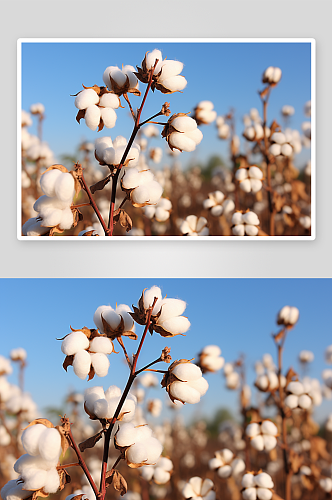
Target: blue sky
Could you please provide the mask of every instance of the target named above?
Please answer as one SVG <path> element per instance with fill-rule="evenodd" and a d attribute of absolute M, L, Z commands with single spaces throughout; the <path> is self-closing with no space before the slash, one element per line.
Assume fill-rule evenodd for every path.
<path fill-rule="evenodd" d="M 185 313 L 192 324 L 186 336 L 164 339 L 156 334 L 147 338 L 139 363 L 140 367 L 158 357 L 163 347 L 170 346 L 173 360 L 182 358 L 191 359 L 207 344 L 219 345 L 226 360 L 232 362 L 244 353 L 246 360 L 248 381 L 251 385 L 255 377 L 253 363 L 269 351 L 276 362 L 276 351 L 271 334 L 277 331 L 275 322 L 276 314 L 286 304 L 300 308 L 300 318 L 298 324 L 288 335 L 284 358 L 286 368 L 299 369 L 297 357 L 301 349 L 313 350 L 315 357 L 308 374 L 319 379 L 322 370 L 329 367 L 324 362 L 324 349 L 332 343 L 330 311 L 332 284 L 332 279 L 95 279 L 4 279 L 0 280 L 2 330 L 1 355 L 8 356 L 11 348 L 24 347 L 28 353 L 25 387 L 33 396 L 42 412 L 43 407 L 59 405 L 70 390 L 82 391 L 90 385 L 103 385 L 105 389 L 114 384 L 124 388 L 128 372 L 120 354 L 110 356 L 111 365 L 108 376 L 102 379 L 97 377 L 88 383 L 75 376 L 71 367 L 65 372 L 62 367 L 64 356 L 60 348 L 62 343 L 56 340 L 70 332 L 69 326 L 78 329 L 84 326 L 94 329 L 93 314 L 99 305 L 136 304 L 143 289 L 156 285 L 161 287 L 164 295 L 185 300 L 188 304 Z M 224 377 L 219 373 L 206 375 L 210 388 L 199 405 L 185 405 L 184 414 L 191 418 L 197 415 L 211 416 L 217 408 L 227 406 L 236 416 L 237 410 L 237 394 L 225 389 Z M 316 411 L 316 416 L 321 422 L 331 411 L 331 401 L 326 401 Z M 137 342 L 125 338 L 125 343 L 130 354 L 137 348 Z M 160 388 L 151 390 L 149 396 L 164 398 L 164 392 Z M 16 371 L 8 379 L 17 384 Z M 139 325 L 136 330 L 139 336 L 142 330 Z"/>
<path fill-rule="evenodd" d="M 148 98 L 142 119 L 147 118 L 158 111 L 163 102 L 168 101 L 172 113 L 189 112 L 202 100 L 212 100 L 218 115 L 224 115 L 234 108 L 236 119 L 236 133 L 241 136 L 243 131 L 242 117 L 254 107 L 262 111 L 258 91 L 262 90 L 261 75 L 269 65 L 281 67 L 283 74 L 282 79 L 272 93 L 268 109 L 268 123 L 274 119 L 281 120 L 280 110 L 285 103 L 295 107 L 295 114 L 288 125 L 299 130 L 302 122 L 306 120 L 303 110 L 305 102 L 311 99 L 311 60 L 309 43 L 164 43 L 157 42 L 131 43 L 38 43 L 24 42 L 22 46 L 22 108 L 28 111 L 32 103 L 41 102 L 45 105 L 44 138 L 58 157 L 62 154 L 73 154 L 82 140 L 93 141 L 102 134 L 114 138 L 118 135 L 130 136 L 132 124 L 127 108 L 117 110 L 118 119 L 114 129 L 105 129 L 99 133 L 90 130 L 82 120 L 80 125 L 74 120 L 77 112 L 72 95 L 83 89 L 82 85 L 104 85 L 102 75 L 107 66 L 127 64 L 139 66 L 146 52 L 158 47 L 165 58 L 178 60 L 184 63 L 183 74 L 189 83 L 183 92 L 165 96 L 157 91 Z M 196 160 L 204 162 L 210 155 L 217 154 L 228 157 L 227 143 L 218 139 L 215 124 L 208 126 L 202 126 L 203 140 L 193 155 Z M 309 149 L 305 149 L 297 158 L 297 165 L 301 168 L 310 157 Z M 185 167 L 189 162 L 190 154 L 185 153 L 180 157 Z M 139 106 L 141 98 L 132 96 L 132 103 L 134 108 Z M 155 139 L 153 145 L 163 147 L 167 145 L 160 139 Z M 35 125 L 28 130 L 36 134 Z M 140 83 L 140 89 L 144 91 L 145 85 Z"/>

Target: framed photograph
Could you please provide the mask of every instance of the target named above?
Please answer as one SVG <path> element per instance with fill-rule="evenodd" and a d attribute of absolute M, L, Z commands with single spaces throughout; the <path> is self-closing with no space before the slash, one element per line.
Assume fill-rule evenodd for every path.
<path fill-rule="evenodd" d="M 18 39 L 18 114 L 17 118 L 18 204 L 17 237 L 21 240 L 81 240 L 121 238 L 180 240 L 196 235 L 199 240 L 314 240 L 316 235 L 315 212 L 315 40 L 311 38 L 297 39 Z"/>

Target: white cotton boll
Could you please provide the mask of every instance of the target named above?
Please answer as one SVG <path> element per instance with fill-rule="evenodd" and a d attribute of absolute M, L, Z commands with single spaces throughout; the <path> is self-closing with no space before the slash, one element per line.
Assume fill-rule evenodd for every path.
<path fill-rule="evenodd" d="M 124 423 L 122 424 L 121 424 L 120 428 L 116 435 L 116 442 L 120 447 L 129 446 L 130 446 L 137 441 L 137 430 L 132 423 Z"/>
<path fill-rule="evenodd" d="M 191 152 L 195 150 L 196 146 L 196 144 L 194 140 L 189 138 L 185 134 L 178 132 L 173 132 L 169 137 L 169 145 L 174 148 L 181 150 L 179 151 Z"/>
<path fill-rule="evenodd" d="M 217 371 L 221 369 L 224 365 L 225 360 L 224 359 L 223 357 L 216 357 L 208 356 L 208 357 L 204 359 L 204 365 L 208 368 L 214 371 Z"/>
<path fill-rule="evenodd" d="M 97 155 L 105 164 L 109 165 L 111 165 L 115 164 L 115 151 L 113 147 L 109 147 L 109 148 L 104 149 L 100 157 L 98 154 L 98 152 L 97 151 Z"/>
<path fill-rule="evenodd" d="M 113 347 L 111 342 L 109 338 L 103 337 L 95 337 L 90 343 L 89 350 L 94 353 L 98 353 L 111 354 L 113 351 Z"/>
<path fill-rule="evenodd" d="M 229 478 L 232 473 L 232 469 L 230 465 L 225 465 L 221 467 L 220 467 L 217 472 L 219 477 L 224 478 Z"/>
<path fill-rule="evenodd" d="M 108 400 L 112 399 L 113 398 L 118 398 L 120 399 L 122 394 L 120 388 L 114 385 L 112 385 L 106 390 L 105 394 L 105 398 Z"/>
<path fill-rule="evenodd" d="M 157 206 L 155 213 L 155 218 L 160 222 L 164 222 L 169 219 L 170 213 L 162 208 L 158 207 Z"/>
<path fill-rule="evenodd" d="M 61 173 L 61 177 L 59 175 L 55 182 L 55 188 L 54 186 L 55 196 L 62 201 L 71 201 L 75 193 L 75 182 L 73 176 L 69 173 Z"/>
<path fill-rule="evenodd" d="M 60 229 L 67 230 L 65 229 L 70 229 L 72 226 L 74 221 L 74 217 L 72 212 L 70 208 L 68 207 L 62 211 L 61 218 L 59 225 Z"/>
<path fill-rule="evenodd" d="M 48 461 L 52 461 L 59 457 L 61 453 L 61 438 L 60 434 L 57 429 L 53 428 L 46 428 L 44 432 L 40 437 L 39 442 L 39 450 L 41 457 Z"/>
<path fill-rule="evenodd" d="M 157 466 L 168 472 L 173 470 L 173 464 L 172 460 L 171 460 L 166 457 L 160 457 L 160 458 L 157 463 Z"/>
<path fill-rule="evenodd" d="M 95 371 L 95 374 L 100 377 L 103 377 L 107 375 L 110 364 L 110 362 L 106 355 L 102 353 L 92 353 L 90 354 L 91 358 L 91 363 Z"/>
<path fill-rule="evenodd" d="M 253 474 L 247 473 L 248 474 L 244 474 L 243 478 L 242 476 L 242 481 L 241 483 L 244 488 L 250 488 L 255 486 L 255 479 Z"/>
<path fill-rule="evenodd" d="M 151 466 L 146 465 L 148 466 L 142 466 L 140 473 L 141 471 L 141 475 L 146 481 L 150 481 L 154 475 L 154 468 Z"/>
<path fill-rule="evenodd" d="M 246 429 L 246 435 L 250 437 L 254 437 L 260 434 L 260 429 L 261 431 L 260 425 L 257 423 L 252 423 L 248 425 Z"/>
<path fill-rule="evenodd" d="M 239 212 L 235 212 L 232 217 L 232 223 L 233 225 L 237 225 L 242 224 L 243 220 L 243 214 Z"/>
<path fill-rule="evenodd" d="M 271 141 L 276 143 L 280 145 L 284 144 L 286 142 L 286 138 L 284 133 L 280 132 L 274 132 L 271 137 Z"/>
<path fill-rule="evenodd" d="M 101 108 L 100 111 L 101 117 L 106 128 L 112 128 L 116 125 L 117 116 L 114 110 L 114 109 L 106 107 L 107 108 Z"/>
<path fill-rule="evenodd" d="M 42 225 L 45 227 L 53 227 L 57 226 L 60 222 L 62 217 L 62 210 L 58 209 L 54 209 L 53 211 L 47 211 L 47 213 L 43 216 Z"/>
<path fill-rule="evenodd" d="M 143 426 L 135 427 L 136 434 L 135 437 L 136 442 L 142 441 L 143 442 L 152 437 L 152 429 L 147 425 L 141 425 Z"/>
<path fill-rule="evenodd" d="M 116 66 L 110 66 L 106 68 L 103 74 L 103 77 L 102 77 L 105 84 L 108 88 L 110 91 L 112 87 L 111 88 L 110 74 L 113 70 L 118 69 Z"/>
<path fill-rule="evenodd" d="M 53 169 L 47 172 L 46 172 L 41 176 L 40 181 L 40 186 L 42 190 L 45 195 L 51 198 L 55 196 L 55 183 L 58 178 L 62 175 L 62 172 L 58 169 Z"/>
<path fill-rule="evenodd" d="M 22 444 L 25 451 L 30 455 L 35 456 L 39 454 L 38 441 L 42 433 L 45 431 L 46 427 L 41 424 L 37 424 L 29 427 L 23 431 L 21 438 Z"/>
<path fill-rule="evenodd" d="M 298 406 L 304 409 L 309 409 L 312 405 L 312 401 L 310 397 L 308 395 L 304 394 L 300 396 L 299 397 L 298 402 Z"/>
<path fill-rule="evenodd" d="M 110 76 L 121 88 L 126 82 L 126 76 L 117 66 L 110 71 Z"/>
<path fill-rule="evenodd" d="M 79 92 L 80 93 L 76 96 L 74 104 L 79 110 L 82 110 L 87 108 L 90 106 L 98 104 L 99 100 L 99 97 L 96 92 L 92 89 L 84 89 L 83 91 Z"/>
<path fill-rule="evenodd" d="M 280 68 L 276 67 L 274 68 L 273 77 L 273 81 L 274 83 L 278 83 L 281 78 L 282 74 L 282 72 Z"/>
<path fill-rule="evenodd" d="M 241 224 L 232 227 L 232 234 L 236 236 L 244 236 L 245 234 L 245 226 Z"/>
<path fill-rule="evenodd" d="M 196 232 L 199 233 L 200 233 L 206 225 L 207 223 L 207 219 L 203 217 L 199 217 L 198 221 L 197 219 Z"/>
<path fill-rule="evenodd" d="M 148 309 L 153 304 L 154 300 L 154 298 L 158 298 L 157 299 L 156 303 L 152 312 L 152 316 L 158 313 L 159 312 L 161 303 L 162 297 L 161 289 L 157 286 L 153 286 L 149 289 L 144 291 L 143 301 L 143 305 L 145 309 Z"/>
<path fill-rule="evenodd" d="M 191 363 L 180 363 L 174 367 L 172 371 L 172 372 L 179 380 L 184 381 L 195 381 L 201 378 L 202 377 L 202 373 L 200 368 L 196 365 Z M 173 299 L 168 299 L 171 300 Z"/>
<path fill-rule="evenodd" d="M 106 93 L 101 96 L 99 104 L 100 106 L 110 108 L 116 109 L 119 107 L 120 103 L 118 96 L 114 94 L 110 93 Z"/>
<path fill-rule="evenodd" d="M 171 476 L 169 472 L 166 471 L 159 467 L 156 467 L 154 474 L 154 481 L 158 484 L 163 484 L 167 483 L 170 479 Z"/>
<path fill-rule="evenodd" d="M 140 173 L 136 168 L 132 168 L 130 169 L 125 171 L 125 173 L 122 179 L 122 184 L 125 189 L 133 189 L 140 185 L 141 174 Z"/>
<path fill-rule="evenodd" d="M 144 441 L 144 445 L 148 455 L 147 462 L 149 464 L 155 464 L 160 456 L 163 448 L 161 443 L 156 438 L 152 437 L 150 437 Z"/>
<path fill-rule="evenodd" d="M 156 212 L 156 208 L 153 206 L 148 205 L 144 207 L 144 214 L 147 218 L 152 219 L 154 216 Z"/>
<path fill-rule="evenodd" d="M 260 124 L 256 123 L 254 126 L 255 132 L 255 139 L 258 140 L 264 137 L 264 133 L 263 128 Z"/>
<path fill-rule="evenodd" d="M 288 395 L 285 399 L 284 404 L 285 402 L 285 405 L 292 409 L 296 408 L 298 405 L 298 396 L 294 395 Z"/>
<path fill-rule="evenodd" d="M 203 138 L 203 133 L 198 128 L 194 130 L 186 133 L 186 136 L 194 141 L 196 145 L 200 144 Z"/>
<path fill-rule="evenodd" d="M 127 449 L 126 453 L 126 457 L 128 461 L 132 463 L 137 464 L 144 462 L 147 462 L 148 458 L 148 454 L 144 443 L 139 442 L 134 444 Z"/>
<path fill-rule="evenodd" d="M 166 298 L 161 303 L 161 313 L 158 319 L 158 322 L 162 322 L 166 320 L 175 316 L 180 316 L 185 311 L 186 307 L 186 302 L 182 300 L 178 299 Z M 192 365 L 190 366 L 194 366 L 196 365 Z M 182 365 L 177 365 L 180 366 Z"/>
<path fill-rule="evenodd" d="M 197 129 L 197 124 L 195 120 L 187 116 L 179 116 L 173 120 L 171 124 L 177 131 L 187 133 L 193 131 Z"/>
<path fill-rule="evenodd" d="M 95 415 L 99 418 L 110 418 L 114 415 L 109 415 L 108 409 L 109 409 L 107 400 L 105 399 L 98 399 L 94 402 L 93 407 L 93 414 Z"/>
<path fill-rule="evenodd" d="M 278 429 L 276 425 L 272 422 L 268 420 L 264 420 L 261 425 L 261 429 L 264 434 L 267 434 L 272 436 L 276 436 L 278 433 Z"/>
<path fill-rule="evenodd" d="M 293 152 L 293 149 L 291 145 L 286 143 L 281 146 L 281 154 L 287 157 L 291 156 Z"/>
<path fill-rule="evenodd" d="M 112 310 L 113 312 L 113 308 L 110 307 L 112 306 L 108 306 L 102 305 L 103 306 L 99 306 L 96 310 L 93 317 L 93 320 L 96 326 L 101 333 L 103 333 L 103 325 L 101 317 L 101 315 L 105 313 L 104 312 L 108 310 Z"/>
<path fill-rule="evenodd" d="M 175 382 L 171 384 L 170 389 L 170 394 L 175 398 L 187 403 L 191 404 L 195 404 L 199 402 L 200 400 L 200 395 L 198 391 L 191 387 L 187 384 L 179 381 L 180 382 Z"/>
<path fill-rule="evenodd" d="M 303 394 L 304 390 L 303 384 L 301 382 L 295 381 L 294 382 L 290 382 L 287 387 L 287 390 L 292 393 L 296 395 L 298 395 Z"/>
<path fill-rule="evenodd" d="M 102 314 L 103 319 L 109 324 L 111 328 L 115 330 L 120 324 L 121 320 L 121 319 L 120 315 L 115 312 L 112 308 L 108 308 L 103 311 Z"/>
<path fill-rule="evenodd" d="M 25 479 L 24 484 L 24 489 L 29 490 L 36 490 L 41 489 L 44 485 L 47 477 L 47 473 L 45 470 L 31 469 L 29 471 L 28 477 Z"/>
<path fill-rule="evenodd" d="M 146 67 L 148 70 L 152 68 L 154 65 L 157 59 L 158 59 L 158 65 L 160 66 L 162 62 L 162 54 L 160 50 L 156 49 L 155 49 L 152 51 L 147 53 L 145 57 L 145 61 Z M 157 74 L 155 70 L 154 74 Z M 160 70 L 159 68 L 159 70 L 158 73 Z"/>
<path fill-rule="evenodd" d="M 232 459 L 234 455 L 229 449 L 225 448 L 219 452 L 221 456 L 225 463 L 230 462 Z"/>
<path fill-rule="evenodd" d="M 152 180 L 153 182 L 154 177 L 153 173 L 149 170 L 143 170 L 139 172 L 139 185 L 150 183 Z M 131 170 L 132 169 L 128 170 L 131 171 Z"/>
<path fill-rule="evenodd" d="M 200 396 L 203 396 L 207 391 L 209 386 L 208 383 L 205 378 L 201 377 L 198 379 L 193 381 L 189 381 L 188 384 L 189 385 L 199 392 Z"/>
<path fill-rule="evenodd" d="M 250 443 L 253 448 L 257 450 L 262 451 L 264 448 L 264 440 L 262 435 L 259 435 L 251 439 Z"/>
<path fill-rule="evenodd" d="M 62 201 L 55 197 L 51 198 L 45 195 L 44 195 L 39 198 L 36 201 L 33 206 L 33 208 L 36 212 L 40 212 L 40 214 L 42 217 L 48 213 L 49 211 L 53 211 L 55 209 L 61 209 L 61 210 L 67 207 L 68 203 Z"/>
<path fill-rule="evenodd" d="M 150 201 L 150 196 L 149 189 L 145 186 L 144 185 L 136 188 L 132 191 L 131 196 L 132 201 L 136 204 L 140 205 L 146 203 Z"/>
<path fill-rule="evenodd" d="M 60 485 L 60 481 L 58 473 L 56 469 L 55 468 L 48 471 L 43 489 L 46 493 L 56 493 Z"/>
<path fill-rule="evenodd" d="M 253 126 L 250 126 L 246 128 L 243 135 L 245 136 L 245 138 L 249 140 L 253 140 L 255 137 L 255 130 Z"/>
<path fill-rule="evenodd" d="M 89 128 L 94 131 L 99 126 L 101 114 L 101 110 L 98 106 L 94 105 L 91 105 L 86 109 L 85 116 L 84 115 L 85 122 L 88 127 Z"/>
<path fill-rule="evenodd" d="M 149 200 L 150 204 L 156 204 L 159 200 L 163 192 L 163 189 L 161 185 L 156 181 L 153 181 L 149 183 L 148 182 L 147 187 L 149 191 Z"/>
<path fill-rule="evenodd" d="M 215 457 L 215 458 L 209 460 L 208 464 L 210 469 L 213 470 L 215 470 L 219 468 L 225 464 L 220 459 Z"/>
<path fill-rule="evenodd" d="M 256 226 L 250 225 L 246 225 L 245 228 L 245 232 L 247 236 L 257 236 L 259 230 Z"/>
<path fill-rule="evenodd" d="M 299 315 L 299 310 L 295 307 L 291 307 L 290 309 L 289 318 L 288 320 L 290 324 L 294 324 L 298 321 Z"/>
<path fill-rule="evenodd" d="M 66 336 L 61 345 L 61 349 L 64 354 L 68 356 L 75 354 L 79 351 L 84 350 L 89 348 L 89 341 L 85 334 L 81 331 L 76 331 L 78 332 L 73 332 Z"/>
<path fill-rule="evenodd" d="M 256 179 L 261 180 L 263 177 L 263 173 L 260 168 L 259 168 L 255 166 L 251 166 L 249 169 L 249 175 L 252 179 Z"/>
<path fill-rule="evenodd" d="M 241 459 L 235 459 L 231 464 L 233 475 L 237 475 L 241 473 L 245 470 L 245 462 Z"/>
<path fill-rule="evenodd" d="M 246 488 L 242 493 L 242 498 L 245 500 L 256 500 L 257 498 L 256 488 Z"/>
<path fill-rule="evenodd" d="M 271 500 L 272 496 L 272 491 L 268 489 L 264 488 L 258 488 L 257 491 L 257 498 L 260 500 Z"/>
<path fill-rule="evenodd" d="M 257 179 L 252 179 L 250 180 L 251 186 L 251 191 L 254 193 L 256 193 L 261 190 L 263 185 L 261 181 Z"/>
<path fill-rule="evenodd" d="M 181 62 L 173 60 L 166 60 L 162 63 L 161 74 L 159 78 L 161 82 L 170 77 L 177 75 L 179 75 L 182 71 L 184 65 Z"/>
<path fill-rule="evenodd" d="M 273 390 L 274 389 L 276 389 L 279 385 L 279 380 L 278 376 L 275 372 L 271 371 L 269 371 L 267 375 L 269 383 L 269 388 Z"/>
<path fill-rule="evenodd" d="M 75 354 L 73 362 L 73 366 L 74 372 L 77 376 L 83 380 L 86 378 L 89 373 L 91 365 L 91 358 L 90 354 L 86 351 L 82 350 Z"/>
<path fill-rule="evenodd" d="M 263 488 L 273 488 L 274 486 L 274 484 L 270 475 L 264 472 L 261 472 L 255 476 L 255 482 L 256 486 Z"/>
<path fill-rule="evenodd" d="M 278 144 L 272 144 L 269 149 L 270 153 L 274 156 L 277 156 L 281 154 L 281 146 Z"/>
<path fill-rule="evenodd" d="M 224 210 L 222 206 L 220 205 L 218 205 L 211 208 L 211 213 L 214 217 L 218 217 L 222 214 Z"/>
<path fill-rule="evenodd" d="M 189 319 L 183 316 L 178 316 L 180 317 L 176 317 L 168 319 L 159 324 L 163 329 L 175 335 L 179 334 L 183 334 L 187 332 L 190 327 L 190 324 Z"/>
<path fill-rule="evenodd" d="M 244 214 L 243 213 L 242 220 L 247 224 L 254 225 L 258 225 L 260 222 L 257 216 L 254 212 L 253 212 L 250 211 Z"/>
<path fill-rule="evenodd" d="M 186 86 L 187 84 L 187 80 L 181 75 L 177 75 L 179 76 L 173 76 L 162 80 L 161 83 L 165 88 L 173 92 L 179 91 L 183 90 Z"/>
<path fill-rule="evenodd" d="M 241 181 L 239 185 L 240 189 L 245 192 L 248 193 L 251 191 L 251 183 L 250 179 L 246 179 L 242 181 Z"/>
<path fill-rule="evenodd" d="M 328 493 L 332 491 L 332 479 L 330 478 L 323 478 L 319 480 L 319 484 L 322 489 L 326 492 Z"/>
<path fill-rule="evenodd" d="M 268 435 L 264 435 L 263 438 L 264 444 L 264 448 L 266 451 L 270 451 L 275 448 L 277 444 L 277 440 L 274 436 Z"/>
<path fill-rule="evenodd" d="M 134 417 L 136 408 L 136 404 L 134 400 L 130 399 L 127 399 L 124 404 L 122 408 L 121 413 L 124 412 L 125 414 L 122 421 L 125 422 L 130 422 Z"/>

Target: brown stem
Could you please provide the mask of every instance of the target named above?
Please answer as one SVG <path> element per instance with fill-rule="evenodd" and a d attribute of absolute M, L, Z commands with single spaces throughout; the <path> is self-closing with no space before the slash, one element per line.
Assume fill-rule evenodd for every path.
<path fill-rule="evenodd" d="M 274 220 L 275 216 L 275 210 L 273 202 L 273 193 L 271 185 L 271 164 L 269 160 L 268 142 L 267 139 L 266 132 L 265 128 L 267 124 L 267 111 L 268 101 L 270 96 L 271 86 L 268 91 L 265 99 L 262 99 L 263 103 L 263 122 L 264 144 L 264 154 L 267 167 L 267 183 L 269 188 L 268 193 L 268 199 L 270 215 L 270 236 L 274 236 L 275 232 L 275 224 Z"/>
<path fill-rule="evenodd" d="M 84 472 L 97 498 L 99 497 L 99 492 L 97 487 L 88 469 L 79 449 L 76 443 L 72 434 L 71 429 L 69 431 L 69 437 L 70 443 L 76 454 L 79 461 L 79 464 Z"/>
<path fill-rule="evenodd" d="M 83 171 L 80 179 L 84 189 L 86 192 L 88 196 L 90 203 L 98 218 L 98 219 L 102 226 L 105 233 L 105 235 L 107 235 L 108 229 L 104 220 L 93 198 L 90 190 L 86 183 L 85 179 L 84 178 Z"/>
<path fill-rule="evenodd" d="M 76 463 L 65 464 L 57 466 L 57 470 L 65 469 L 71 467 L 76 466 L 80 466 L 80 463 L 78 462 Z"/>
<path fill-rule="evenodd" d="M 125 347 L 121 336 L 119 337 L 117 337 L 117 339 L 124 352 L 124 354 L 126 358 L 129 367 L 131 370 L 131 362 L 129 358 L 128 354 Z"/>
<path fill-rule="evenodd" d="M 139 124 L 141 113 L 145 103 L 147 96 L 152 84 L 154 70 L 158 62 L 158 59 L 156 59 L 155 65 L 150 71 L 150 76 L 148 84 L 140 107 L 138 111 L 133 131 L 129 140 L 126 148 L 122 157 L 116 173 L 112 179 L 112 188 L 110 208 L 109 215 L 108 228 L 106 236 L 112 236 L 113 234 L 114 224 L 113 219 L 116 194 L 117 183 L 121 168 L 122 168 L 126 159 L 130 149 L 138 132 L 140 128 L 140 124 Z"/>
<path fill-rule="evenodd" d="M 135 122 L 136 118 L 136 117 L 132 107 L 128 96 L 127 93 L 124 93 L 123 96 L 124 98 L 127 102 L 131 112 L 131 113 L 132 116 Z"/>

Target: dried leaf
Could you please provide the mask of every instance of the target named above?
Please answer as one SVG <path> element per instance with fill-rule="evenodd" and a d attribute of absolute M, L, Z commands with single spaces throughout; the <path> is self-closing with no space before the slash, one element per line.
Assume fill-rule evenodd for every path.
<path fill-rule="evenodd" d="M 69 355 L 71 356 L 66 356 L 66 357 L 63 363 L 63 368 L 64 368 L 66 372 L 68 367 L 68 366 L 72 366 L 73 365 L 74 355 Z"/>
<path fill-rule="evenodd" d="M 110 173 L 108 176 L 94 184 L 95 185 L 90 186 L 90 190 L 93 195 L 96 191 L 102 190 L 110 181 L 111 177 Z"/>
<path fill-rule="evenodd" d="M 263 98 L 266 96 L 269 91 L 269 87 L 270 88 L 268 85 L 266 88 L 259 92 L 260 97 Z"/>
<path fill-rule="evenodd" d="M 22 429 L 24 430 L 33 425 L 41 424 L 47 427 L 48 428 L 54 428 L 54 425 L 48 420 L 44 418 L 37 418 L 31 422 L 24 428 Z"/>
<path fill-rule="evenodd" d="M 289 458 L 289 462 L 291 470 L 295 473 L 297 473 L 299 470 L 302 464 L 303 464 L 304 458 L 303 456 L 299 455 L 292 449 L 290 449 Z"/>
<path fill-rule="evenodd" d="M 65 469 L 57 470 L 60 477 L 60 492 L 65 486 L 65 485 L 70 483 L 71 482 L 71 478 L 67 471 Z"/>
<path fill-rule="evenodd" d="M 137 340 L 138 337 L 137 334 L 131 331 L 127 331 L 122 333 L 122 336 L 125 336 L 133 340 Z"/>
<path fill-rule="evenodd" d="M 322 438 L 318 436 L 316 436 L 311 439 L 310 457 L 313 462 L 315 462 L 320 458 L 321 458 L 330 462 L 331 461 L 331 457 L 327 450 L 326 451 L 327 442 Z"/>
<path fill-rule="evenodd" d="M 98 128 L 98 132 L 100 132 L 104 127 L 104 123 L 101 117 L 100 120 Z"/>
<path fill-rule="evenodd" d="M 92 380 L 93 379 L 95 375 L 95 371 L 92 365 L 91 364 L 90 370 L 88 376 L 88 381 Z"/>
<path fill-rule="evenodd" d="M 81 121 L 79 120 L 84 119 L 85 115 L 85 111 L 87 110 L 79 110 L 76 116 L 76 120 L 79 124 L 80 122 Z"/>
<path fill-rule="evenodd" d="M 101 431 L 87 439 L 78 445 L 81 452 L 83 452 L 86 450 L 84 449 L 93 448 L 98 441 L 102 438 L 103 432 L 104 431 Z"/>
<path fill-rule="evenodd" d="M 112 484 L 113 484 L 115 490 L 120 492 L 120 495 L 123 496 L 127 491 L 127 482 L 118 470 L 112 470 L 107 472 L 106 473 L 106 487 L 107 487 Z"/>

